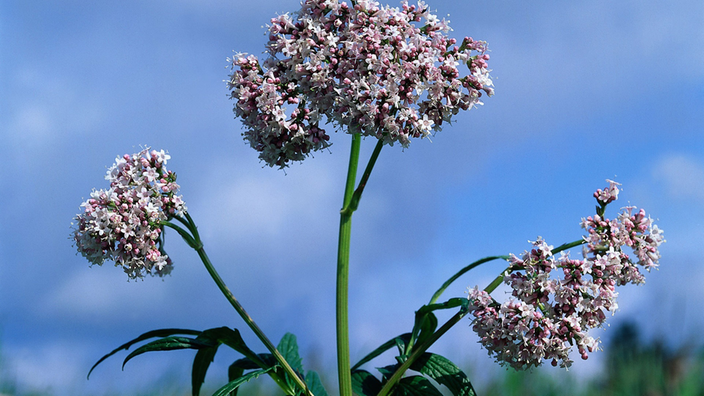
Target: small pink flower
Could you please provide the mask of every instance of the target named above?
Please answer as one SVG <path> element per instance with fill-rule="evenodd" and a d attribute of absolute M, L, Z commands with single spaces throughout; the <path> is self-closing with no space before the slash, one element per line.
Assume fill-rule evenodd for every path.
<path fill-rule="evenodd" d="M 428 137 L 459 112 L 481 104 L 480 99 L 484 93 L 491 96 L 493 91 L 487 63 L 486 44 L 468 37 L 460 42 L 445 35 L 450 29 L 447 22 L 429 13 L 426 4 L 410 5 L 404 1 L 401 8 L 382 7 L 375 1 L 355 1 L 353 6 L 334 0 L 303 0 L 299 11 L 292 15 L 285 14 L 271 20 L 269 27 L 268 57 L 261 64 L 256 57 L 237 54 L 232 61 L 233 70 L 228 85 L 235 102 L 234 113 L 242 120 L 245 127 L 244 137 L 259 154 L 259 158 L 271 166 L 286 167 L 292 161 L 301 161 L 312 152 L 326 149 L 330 144 L 326 131 L 319 126 L 321 122 L 330 122 L 352 134 L 356 133 L 377 138 L 390 145 L 398 143 L 407 148 L 412 138 Z M 458 69 L 461 62 L 468 70 L 464 76 Z"/>
<path fill-rule="evenodd" d="M 479 336 L 482 344 L 498 362 L 519 369 L 540 365 L 543 360 L 551 360 L 553 365 L 569 367 L 573 361 L 568 357 L 572 346 L 576 345 L 581 359 L 588 359 L 588 354 L 598 348 L 598 341 L 587 335 L 590 329 L 603 326 L 607 311 L 613 314 L 618 307 L 615 286 L 644 283 L 644 277 L 639 268 L 649 269 L 657 266 L 660 255 L 657 248 L 665 241 L 662 232 L 643 211 L 634 207 L 625 207 L 616 219 L 610 220 L 598 215 L 581 220 L 582 227 L 587 231 L 583 260 L 572 259 L 564 251 L 558 259 L 552 255 L 552 248 L 540 238 L 533 243 L 534 248 L 520 256 L 510 255 L 511 273 L 503 279 L 512 289 L 512 298 L 502 304 L 494 301 L 488 293 L 475 288 L 469 292 L 470 309 L 474 318 L 472 327 Z M 618 197 L 618 183 L 609 180 L 610 186 L 603 190 L 598 190 L 594 195 L 600 205 L 597 209 L 601 211 Z M 629 246 L 637 258 L 636 263 L 622 249 Z"/>
<path fill-rule="evenodd" d="M 80 253 L 93 264 L 102 265 L 105 260 L 113 260 L 116 266 L 121 266 L 131 279 L 140 278 L 146 274 L 163 276 L 171 271 L 172 263 L 170 259 L 161 248 L 162 222 L 184 213 L 187 209 L 181 198 L 177 193 L 179 187 L 176 183 L 176 175 L 164 167 L 170 156 L 163 151 L 151 151 L 147 148 L 138 153 L 117 158 L 115 164 L 108 170 L 106 178 L 110 183 L 109 190 L 93 190 L 90 198 L 81 205 L 85 210 L 75 218 L 77 222 L 73 234 L 74 243 Z"/>

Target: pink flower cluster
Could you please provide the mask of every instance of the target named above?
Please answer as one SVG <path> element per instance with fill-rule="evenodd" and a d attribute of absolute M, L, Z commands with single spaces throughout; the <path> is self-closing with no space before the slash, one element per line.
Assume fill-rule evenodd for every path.
<path fill-rule="evenodd" d="M 146 274 L 163 276 L 172 270 L 172 262 L 161 248 L 163 227 L 161 223 L 185 212 L 186 208 L 178 193 L 179 185 L 175 183 L 176 174 L 166 169 L 165 165 L 170 156 L 163 151 L 151 151 L 147 148 L 136 154 L 117 157 L 116 162 L 107 172 L 106 179 L 110 181 L 110 188 L 106 190 L 93 190 L 90 198 L 81 205 L 85 210 L 77 216 L 73 238 L 78 251 L 93 264 L 102 265 L 105 260 L 113 260 L 116 266 L 121 266 L 131 279 L 140 278 Z"/>
<path fill-rule="evenodd" d="M 598 348 L 598 341 L 588 335 L 588 330 L 603 326 L 607 311 L 613 313 L 617 308 L 615 287 L 629 283 L 640 284 L 645 281 L 639 267 L 649 270 L 658 265 L 659 256 L 658 247 L 664 240 L 662 232 L 642 210 L 637 211 L 632 207 L 626 207 L 616 219 L 610 220 L 598 215 L 581 220 L 586 231 L 583 260 L 572 259 L 564 252 L 558 257 L 553 256 L 553 248 L 539 238 L 530 252 L 525 252 L 521 258 L 511 255 L 511 265 L 504 275 L 504 282 L 512 288 L 512 297 L 504 303 L 498 303 L 485 291 L 476 288 L 469 291 L 474 330 L 479 335 L 481 344 L 501 363 L 519 370 L 540 365 L 544 359 L 566 368 L 573 363 L 568 354 L 575 344 L 582 359 L 588 359 L 588 353 Z M 609 188 L 594 193 L 603 211 L 606 204 L 615 200 L 618 194 L 617 183 L 610 181 Z M 629 245 L 637 258 L 636 263 L 621 249 Z"/>
<path fill-rule="evenodd" d="M 401 8 L 382 7 L 374 0 L 351 0 L 351 5 L 335 0 L 303 0 L 301 9 L 294 15 L 285 14 L 271 20 L 269 28 L 268 57 L 262 65 L 255 56 L 235 55 L 228 87 L 236 103 L 234 109 L 236 116 L 241 118 L 246 128 L 244 138 L 260 153 L 259 157 L 270 166 L 285 167 L 291 161 L 301 161 L 312 151 L 321 150 L 329 146 L 329 137 L 319 125 L 324 116 L 339 127 L 345 127 L 349 133 L 376 137 L 391 145 L 396 142 L 407 148 L 412 137 L 427 137 L 461 110 L 467 110 L 480 103 L 481 93 L 494 94 L 487 64 L 486 43 L 467 38 L 460 43 L 444 35 L 450 30 L 447 21 L 438 19 L 421 0 L 416 6 L 403 2 Z M 469 74 L 462 76 L 458 69 L 459 64 L 466 64 Z"/>

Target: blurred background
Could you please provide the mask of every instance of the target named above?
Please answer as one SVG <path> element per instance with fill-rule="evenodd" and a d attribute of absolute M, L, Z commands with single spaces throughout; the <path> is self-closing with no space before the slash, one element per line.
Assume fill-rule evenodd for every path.
<path fill-rule="evenodd" d="M 247 1 L 237 0 L 125 0 L 121 2 L 0 0 L 0 279 L 0 394 L 21 395 L 187 394 L 192 352 L 160 352 L 133 360 L 121 371 L 122 354 L 105 362 L 86 380 L 87 371 L 100 356 L 147 330 L 171 327 L 202 329 L 224 325 L 241 328 L 252 349 L 263 351 L 222 297 L 195 254 L 171 232 L 166 248 L 176 265 L 171 277 L 128 282 L 121 270 L 109 266 L 90 268 L 69 241 L 72 220 L 93 188 L 106 188 L 104 173 L 117 156 L 148 146 L 168 151 L 190 213 L 196 220 L 211 258 L 234 293 L 272 340 L 288 332 L 296 333 L 306 367 L 320 370 L 327 384 L 335 383 L 334 278 L 338 222 L 350 137 L 335 132 L 330 149 L 284 171 L 265 167 L 241 138 L 242 125 L 234 117 L 225 84 L 233 51 L 261 55 L 267 40 L 264 27 L 272 16 L 299 8 L 296 0 Z M 602 339 L 605 351 L 576 362 L 569 372 L 552 368 L 526 373 L 508 372 L 496 365 L 479 346 L 468 321 L 453 328 L 433 349 L 466 368 L 482 394 L 525 394 L 528 384 L 543 386 L 534 394 L 576 394 L 598 383 L 602 390 L 651 379 L 668 388 L 651 394 L 666 394 L 702 378 L 701 333 L 704 326 L 704 257 L 701 252 L 704 225 L 704 2 L 652 0 L 549 2 L 431 0 L 430 10 L 449 19 L 453 37 L 471 36 L 489 43 L 496 94 L 429 140 L 415 140 L 409 148 L 385 147 L 353 221 L 350 287 L 351 354 L 355 361 L 386 340 L 412 328 L 413 314 L 448 277 L 467 264 L 484 256 L 523 252 L 538 235 L 554 246 L 581 238 L 580 220 L 594 212 L 592 193 L 610 178 L 622 183 L 622 194 L 608 214 L 627 204 L 645 208 L 665 233 L 660 270 L 648 274 L 645 286 L 620 288 L 619 309 L 607 328 L 592 334 Z M 445 297 L 463 296 L 468 286 L 484 287 L 504 266 L 498 262 L 470 272 L 454 284 Z M 226 381 L 226 367 L 237 355 L 217 355 L 205 386 L 213 390 Z M 390 365 L 392 357 L 385 355 L 368 367 Z M 362 159 L 370 154 L 375 142 L 363 141 Z M 633 362 L 650 365 L 631 373 L 613 367 L 636 367 Z"/>

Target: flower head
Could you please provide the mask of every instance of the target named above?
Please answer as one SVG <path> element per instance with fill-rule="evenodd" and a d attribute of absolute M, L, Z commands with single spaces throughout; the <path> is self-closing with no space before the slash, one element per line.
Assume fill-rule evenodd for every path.
<path fill-rule="evenodd" d="M 109 168 L 105 178 L 111 183 L 109 189 L 94 190 L 91 194 L 91 198 L 82 203 L 83 213 L 77 215 L 73 238 L 75 245 L 80 253 L 93 264 L 102 265 L 105 260 L 113 260 L 116 266 L 121 266 L 130 278 L 141 278 L 146 274 L 163 276 L 171 271 L 172 263 L 161 247 L 164 227 L 161 223 L 185 212 L 186 207 L 180 195 L 177 195 L 179 187 L 176 183 L 176 174 L 166 169 L 165 165 L 170 156 L 163 151 L 157 151 L 146 148 L 138 153 L 117 157 L 114 165 Z"/>
<path fill-rule="evenodd" d="M 626 207 L 614 220 L 597 215 L 582 219 L 582 226 L 588 234 L 584 239 L 584 259 L 573 259 L 564 252 L 558 257 L 554 256 L 552 247 L 539 238 L 533 243 L 534 247 L 519 257 L 511 255 L 511 266 L 504 277 L 504 282 L 511 287 L 512 297 L 503 303 L 496 302 L 485 290 L 470 289 L 471 311 L 474 317 L 473 328 L 480 337 L 480 342 L 498 362 L 519 369 L 540 365 L 543 360 L 551 360 L 553 365 L 568 367 L 573 363 L 568 354 L 575 345 L 582 359 L 587 359 L 589 353 L 598 348 L 598 341 L 589 336 L 588 330 L 603 326 L 607 312 L 613 313 L 618 307 L 616 286 L 644 283 L 641 268 L 648 270 L 657 266 L 660 255 L 657 248 L 665 241 L 662 232 L 642 210 L 636 211 L 636 207 Z M 602 212 L 606 205 L 618 196 L 618 183 L 610 181 L 609 187 L 594 194 L 599 204 L 596 210 Z M 634 260 L 622 249 L 629 246 L 635 255 Z"/>
<path fill-rule="evenodd" d="M 269 27 L 268 58 L 261 64 L 256 57 L 237 54 L 232 61 L 234 69 L 227 84 L 235 101 L 234 111 L 247 127 L 243 137 L 260 153 L 259 157 L 270 166 L 286 167 L 290 161 L 302 161 L 310 152 L 324 149 L 330 145 L 328 133 L 319 126 L 324 117 L 339 127 L 345 127 L 349 133 L 375 137 L 390 145 L 397 142 L 407 148 L 411 138 L 427 137 L 460 111 L 479 105 L 482 94 L 494 94 L 487 64 L 486 43 L 467 37 L 460 42 L 445 35 L 450 29 L 447 22 L 431 14 L 423 2 L 413 5 L 403 2 L 401 8 L 381 7 L 377 1 L 354 1 L 352 5 L 334 0 L 304 0 L 300 10 L 293 15 L 285 14 L 272 19 Z M 467 65 L 468 74 L 462 75 L 457 67 L 461 64 Z"/>

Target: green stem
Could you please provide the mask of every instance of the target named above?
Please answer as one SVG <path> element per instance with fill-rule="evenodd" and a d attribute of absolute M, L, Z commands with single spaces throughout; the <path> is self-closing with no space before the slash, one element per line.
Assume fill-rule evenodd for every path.
<path fill-rule="evenodd" d="M 338 246 L 336 296 L 336 325 L 339 392 L 340 396 L 352 396 L 349 344 L 348 319 L 348 287 L 349 263 L 351 228 L 351 218 L 354 210 L 348 210 L 354 191 L 361 144 L 361 136 L 353 133 L 348 170 L 343 201 L 343 207 L 341 211 Z"/>
<path fill-rule="evenodd" d="M 445 282 L 435 293 L 430 300 L 429 305 L 435 303 L 445 290 L 456 280 L 464 274 L 470 270 L 484 263 L 498 259 L 502 259 L 507 260 L 511 256 L 489 256 L 476 261 L 470 264 L 463 268 Z"/>
<path fill-rule="evenodd" d="M 224 282 L 214 267 L 206 253 L 194 222 L 190 215 L 186 212 L 186 220 L 178 216 L 173 217 L 187 226 L 192 235 L 188 235 L 186 239 L 185 230 L 169 222 L 164 222 L 163 224 L 177 230 L 190 246 L 195 249 L 202 261 L 208 272 L 220 290 L 240 316 L 270 352 L 282 368 L 301 390 L 309 396 L 313 396 L 306 385 L 290 366 L 285 359 L 242 306 Z M 283 379 L 273 371 L 271 375 L 275 382 L 286 392 L 290 394 L 294 393 Z"/>
<path fill-rule="evenodd" d="M 383 146 L 383 140 L 379 139 L 369 160 L 360 181 L 349 202 L 343 207 L 342 212 L 347 213 L 351 215 L 357 208 L 363 192 L 378 157 Z"/>

